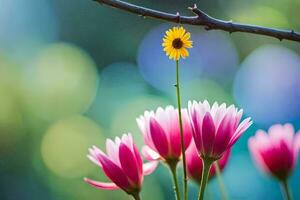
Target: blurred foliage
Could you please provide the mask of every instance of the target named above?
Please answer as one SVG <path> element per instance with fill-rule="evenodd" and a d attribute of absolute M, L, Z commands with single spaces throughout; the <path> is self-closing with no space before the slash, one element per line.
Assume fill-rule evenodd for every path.
<path fill-rule="evenodd" d="M 29 0 L 25 1 L 9 0 L 0 0 L 0 31 L 0 200 L 41 200 L 130 199 L 123 191 L 105 191 L 93 188 L 82 181 L 86 176 L 99 180 L 108 180 L 99 168 L 87 159 L 86 155 L 90 146 L 97 145 L 103 149 L 106 137 L 112 138 L 131 131 L 140 149 L 144 141 L 134 120 L 145 111 L 175 103 L 175 66 L 164 54 L 161 47 L 161 39 L 164 31 L 173 24 L 137 16 L 115 9 L 108 8 L 90 0 Z M 279 187 L 273 180 L 260 174 L 253 164 L 247 151 L 247 139 L 259 128 L 267 128 L 273 123 L 291 122 L 296 128 L 300 128 L 299 94 L 300 44 L 251 34 L 237 33 L 230 34 L 218 31 L 206 31 L 201 27 L 185 26 L 191 32 L 194 45 L 190 57 L 180 63 L 182 86 L 182 103 L 186 106 L 188 100 L 204 100 L 233 103 L 244 109 L 245 116 L 251 116 L 256 122 L 234 147 L 232 157 L 227 168 L 224 172 L 224 179 L 232 199 L 281 199 Z M 231 0 L 198 1 L 198 6 L 214 17 L 244 23 L 248 23 L 279 28 L 300 30 L 299 12 L 300 4 L 298 0 L 253 0 L 249 1 Z M 154 174 L 145 178 L 142 194 L 143 199 L 173 199 L 173 193 L 168 170 L 161 164 Z M 152 0 L 146 1 L 128 0 L 128 2 L 173 13 L 179 12 L 184 15 L 193 15 L 186 7 L 193 5 L 196 1 L 166 0 Z M 295 199 L 300 199 L 299 182 L 300 173 L 299 166 L 290 180 Z M 216 181 L 212 180 L 209 186 L 208 196 L 212 199 L 219 199 L 219 190 Z M 197 195 L 198 185 L 190 183 L 190 200 Z M 181 178 L 183 172 L 179 167 L 178 171 Z"/>

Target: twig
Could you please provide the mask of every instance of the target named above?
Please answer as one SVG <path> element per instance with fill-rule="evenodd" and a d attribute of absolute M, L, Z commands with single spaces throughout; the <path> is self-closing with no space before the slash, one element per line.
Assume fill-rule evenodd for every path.
<path fill-rule="evenodd" d="M 197 8 L 196 3 L 193 8 L 189 8 L 196 16 L 181 16 L 178 12 L 175 14 L 168 13 L 139 6 L 129 3 L 118 0 L 94 0 L 101 4 L 109 5 L 109 6 L 124 10 L 144 17 L 150 17 L 176 23 L 187 24 L 199 26 L 204 26 L 206 30 L 222 30 L 230 33 L 237 32 L 244 32 L 273 37 L 279 39 L 280 41 L 284 39 L 294 41 L 300 42 L 300 33 L 296 32 L 293 30 L 283 30 L 253 25 L 242 24 L 240 23 L 235 23 L 231 21 L 225 21 L 214 18 Z"/>

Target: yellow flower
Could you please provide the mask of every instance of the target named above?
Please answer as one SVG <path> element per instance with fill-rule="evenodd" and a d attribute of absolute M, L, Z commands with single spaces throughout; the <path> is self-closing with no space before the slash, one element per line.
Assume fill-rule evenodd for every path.
<path fill-rule="evenodd" d="M 162 46 L 163 46 L 167 56 L 171 59 L 175 60 L 179 60 L 181 58 L 179 57 L 185 58 L 190 55 L 186 48 L 192 48 L 192 42 L 190 39 L 190 33 L 186 31 L 183 27 L 174 27 L 171 29 L 167 30 L 165 36 L 164 35 Z"/>

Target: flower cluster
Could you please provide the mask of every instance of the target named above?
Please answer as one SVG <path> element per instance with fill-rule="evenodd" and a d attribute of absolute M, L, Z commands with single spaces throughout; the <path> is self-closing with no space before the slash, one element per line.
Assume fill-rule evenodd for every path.
<path fill-rule="evenodd" d="M 127 194 L 135 195 L 140 191 L 143 180 L 143 176 L 151 173 L 156 167 L 158 161 L 162 161 L 167 164 L 176 163 L 181 159 L 182 151 L 180 147 L 180 132 L 178 122 L 179 118 L 177 109 L 172 106 L 168 106 L 164 109 L 159 107 L 156 111 L 147 111 L 137 119 L 137 123 L 142 133 L 144 139 L 145 145 L 142 149 L 144 156 L 149 162 L 144 164 L 137 148 L 133 141 L 131 134 L 124 134 L 121 139 L 117 137 L 114 142 L 108 138 L 106 142 L 106 154 L 96 147 L 92 147 L 88 156 L 90 160 L 99 166 L 113 183 L 105 183 L 92 180 L 85 178 L 86 182 L 98 188 L 106 189 L 110 190 L 115 189 L 123 189 Z M 228 107 L 224 103 L 220 106 L 216 103 L 210 108 L 208 101 L 202 102 L 189 102 L 189 109 L 182 109 L 183 126 L 184 134 L 184 145 L 186 150 L 188 175 L 194 180 L 199 183 L 202 175 L 202 160 L 203 156 L 212 155 L 215 160 L 219 159 L 219 164 L 222 170 L 228 161 L 231 146 L 251 124 L 251 120 L 247 119 L 240 123 L 242 112 L 237 110 L 233 105 Z M 211 177 L 216 173 L 213 167 L 210 175 Z M 204 142 L 211 145 L 202 145 Z M 217 153 L 211 153 L 218 149 Z M 224 144 L 222 140 L 228 142 Z"/>
<path fill-rule="evenodd" d="M 240 110 L 233 105 L 228 106 L 224 103 L 220 105 L 216 102 L 211 105 L 206 101 L 201 102 L 193 101 L 188 101 L 188 108 L 181 108 L 179 84 L 179 71 L 178 62 L 180 58 L 186 58 L 190 53 L 186 50 L 192 46 L 189 33 L 182 27 L 174 27 L 166 32 L 162 45 L 167 56 L 176 61 L 176 77 L 177 109 L 170 105 L 165 108 L 158 107 L 156 111 L 146 111 L 135 120 L 143 136 L 145 145 L 140 149 L 147 163 L 144 162 L 140 153 L 134 142 L 131 134 L 124 134 L 121 138 L 116 137 L 115 142 L 107 138 L 106 145 L 106 154 L 94 146 L 90 148 L 88 158 L 102 169 L 111 182 L 100 182 L 85 178 L 86 182 L 95 187 L 108 190 L 121 189 L 133 196 L 136 200 L 140 199 L 139 193 L 142 187 L 144 176 L 153 172 L 159 162 L 165 163 L 170 169 L 174 182 L 175 199 L 180 200 L 176 170 L 177 165 L 182 159 L 184 175 L 184 199 L 187 200 L 187 176 L 200 185 L 199 200 L 203 200 L 206 183 L 217 173 L 220 179 L 220 174 L 228 162 L 231 153 L 231 149 L 244 132 L 251 126 L 252 122 L 249 117 L 242 120 L 243 110 Z M 283 183 L 285 190 L 286 198 L 290 200 L 291 196 L 287 186 L 287 180 L 294 169 L 296 164 L 300 147 L 300 133 L 296 135 L 292 124 L 273 125 L 267 133 L 261 130 L 257 131 L 256 135 L 249 139 L 249 149 L 255 162 L 262 171 L 273 176 Z"/>

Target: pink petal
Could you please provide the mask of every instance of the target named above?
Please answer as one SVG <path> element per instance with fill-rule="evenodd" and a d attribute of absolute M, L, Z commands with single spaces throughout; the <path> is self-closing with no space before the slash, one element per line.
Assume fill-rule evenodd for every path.
<path fill-rule="evenodd" d="M 291 145 L 292 147 L 295 132 L 294 127 L 290 124 L 288 123 L 283 126 L 284 128 L 285 135 L 284 133 L 283 135 L 283 139 L 285 139 L 287 143 Z"/>
<path fill-rule="evenodd" d="M 201 137 L 202 133 L 201 128 L 202 124 L 201 123 L 199 114 L 197 113 L 195 108 L 190 108 L 189 106 L 190 114 L 190 118 L 192 126 L 193 132 L 193 136 L 195 144 L 198 150 L 198 151 L 203 152 L 203 148 L 202 135 Z"/>
<path fill-rule="evenodd" d="M 108 178 L 110 178 L 112 182 L 113 182 L 118 186 L 126 191 L 130 186 L 130 184 L 128 181 L 127 177 L 124 173 L 122 169 L 120 167 L 110 160 L 104 155 L 100 155 L 99 157 L 99 161 L 101 162 L 103 169 L 104 173 L 106 174 Z"/>
<path fill-rule="evenodd" d="M 231 139 L 228 145 L 228 147 L 231 147 L 239 138 L 252 124 L 254 122 L 250 121 L 252 119 L 250 118 L 245 118 L 247 119 L 243 120 L 236 130 L 234 134 L 233 134 Z"/>
<path fill-rule="evenodd" d="M 277 124 L 270 127 L 268 133 L 269 131 L 270 138 L 274 143 L 275 144 L 279 145 L 282 140 L 286 141 L 286 142 L 291 149 L 292 147 L 293 139 L 295 131 L 294 130 L 293 126 L 290 124 L 286 124 L 282 126 L 283 125 Z"/>
<path fill-rule="evenodd" d="M 123 134 L 121 140 L 132 152 L 133 150 L 133 141 L 132 136 L 129 132 L 128 134 Z"/>
<path fill-rule="evenodd" d="M 129 148 L 123 143 L 121 143 L 119 150 L 119 157 L 122 168 L 124 172 L 127 176 L 134 184 L 139 185 L 140 185 L 141 178 L 141 174 L 139 173 L 140 169 L 139 171 L 137 164 L 138 165 L 135 157 Z"/>
<path fill-rule="evenodd" d="M 255 139 L 256 147 L 257 148 L 261 151 L 262 150 L 269 148 L 272 144 L 269 138 L 269 136 L 266 132 L 262 130 L 258 130 L 253 138 Z"/>
<path fill-rule="evenodd" d="M 143 173 L 144 175 L 148 175 L 152 173 L 156 168 L 158 164 L 158 163 L 157 161 L 153 161 L 153 162 L 144 163 L 143 166 Z"/>
<path fill-rule="evenodd" d="M 138 125 L 143 135 L 143 137 L 145 144 L 149 146 L 154 149 L 155 149 L 154 145 L 152 141 L 150 132 L 149 128 L 149 124 L 150 118 L 154 117 L 155 115 L 153 111 L 149 112 L 150 111 L 145 111 L 144 114 L 144 116 L 140 116 L 140 117 L 136 119 Z"/>
<path fill-rule="evenodd" d="M 293 159 L 293 154 L 288 147 L 284 141 L 282 139 L 280 146 L 278 147 L 272 146 L 272 147 L 261 152 L 260 153 L 266 165 L 271 173 L 278 178 L 282 180 L 284 180 L 287 178 L 294 167 Z"/>
<path fill-rule="evenodd" d="M 166 135 L 166 134 L 158 122 L 153 118 L 151 118 L 150 121 L 150 132 L 153 143 L 159 154 L 163 157 L 167 157 L 169 151 L 168 146 L 168 141 Z"/>
<path fill-rule="evenodd" d="M 206 155 L 210 155 L 211 151 L 213 150 L 213 146 L 215 138 L 215 128 L 214 124 L 213 119 L 209 112 L 207 112 L 204 117 L 203 119 L 202 126 L 202 138 L 204 154 Z"/>
<path fill-rule="evenodd" d="M 294 146 L 293 144 L 294 152 L 294 160 L 295 158 L 294 162 L 297 163 L 299 151 L 300 151 L 300 132 L 298 132 L 294 137 Z"/>
<path fill-rule="evenodd" d="M 218 108 L 213 108 L 216 109 L 215 114 L 213 118 L 214 118 L 215 126 L 216 130 L 217 130 L 226 113 L 226 104 L 225 103 L 221 104 Z"/>
<path fill-rule="evenodd" d="M 237 129 L 237 128 L 239 124 L 243 114 L 243 110 L 240 110 L 236 113 L 234 127 L 233 125 L 234 130 Z"/>
<path fill-rule="evenodd" d="M 217 158 L 221 156 L 227 148 L 229 142 L 231 138 L 232 132 L 232 119 L 230 114 L 226 114 L 226 115 L 221 122 L 216 134 L 215 139 L 213 151 L 213 156 Z"/>
<path fill-rule="evenodd" d="M 140 174 L 142 174 L 143 170 L 142 168 L 143 164 L 142 158 L 141 155 L 138 150 L 135 144 L 133 144 L 134 153 L 137 163 L 138 169 Z"/>
<path fill-rule="evenodd" d="M 142 133 L 144 138 L 147 136 L 147 132 L 145 122 L 145 117 L 143 116 L 138 117 L 140 118 L 136 118 L 136 121 L 139 128 Z"/>
<path fill-rule="evenodd" d="M 168 106 L 164 109 L 166 110 L 162 109 L 164 108 L 158 107 L 155 113 L 155 117 L 154 117 L 160 124 L 160 125 L 165 132 L 166 133 L 170 132 L 170 128 L 172 128 L 171 124 L 172 122 L 172 120 L 170 118 L 174 112 L 174 108 L 172 106 Z"/>
<path fill-rule="evenodd" d="M 181 154 L 181 139 L 179 123 L 178 110 L 179 109 L 174 110 L 170 111 L 169 116 L 170 125 L 169 126 L 169 135 L 170 153 L 171 153 L 173 157 L 179 157 Z"/>
<path fill-rule="evenodd" d="M 200 183 L 201 179 L 203 164 L 202 165 L 202 160 L 198 154 L 196 146 L 193 140 L 190 145 L 186 151 L 186 163 L 188 175 L 191 178 Z"/>
<path fill-rule="evenodd" d="M 108 139 L 106 141 L 106 149 L 107 155 L 110 159 L 111 160 L 117 165 L 120 166 L 119 156 L 118 153 L 119 149 L 117 148 L 119 148 L 117 144 L 115 144 L 112 140 Z"/>
<path fill-rule="evenodd" d="M 255 138 L 253 137 L 249 139 L 248 142 L 249 151 L 250 151 L 252 158 L 255 162 L 255 163 L 258 167 L 259 168 L 264 172 L 266 173 L 270 173 L 270 171 L 268 167 L 265 163 L 263 158 L 261 156 L 259 151 L 259 147 L 257 143 Z"/>
<path fill-rule="evenodd" d="M 282 159 L 283 161 L 280 167 L 285 171 L 285 170 L 290 171 L 293 169 L 294 169 L 296 163 L 293 161 L 295 161 L 294 156 L 294 149 L 292 149 L 290 145 L 284 140 L 282 140 L 279 149 L 280 155 L 277 156 L 282 156 Z"/>
<path fill-rule="evenodd" d="M 104 153 L 102 151 L 95 146 L 92 147 L 94 148 L 89 148 L 89 154 L 87 156 L 92 162 L 102 168 L 102 164 L 100 162 L 98 158 L 98 155 L 102 153 L 103 155 Z"/>
<path fill-rule="evenodd" d="M 102 167 L 101 163 L 92 156 L 91 155 L 87 155 L 87 156 L 89 159 L 90 160 L 95 164 L 102 168 Z"/>
<path fill-rule="evenodd" d="M 126 134 L 128 135 L 124 134 L 123 133 L 122 140 L 127 147 L 132 151 L 135 157 L 137 164 L 138 171 L 141 175 L 142 173 L 142 159 L 140 154 L 135 144 L 134 143 L 131 133 Z"/>
<path fill-rule="evenodd" d="M 91 185 L 91 186 L 102 189 L 109 190 L 116 190 L 120 188 L 115 184 L 113 183 L 100 182 L 96 181 L 86 178 L 84 178 L 84 181 Z"/>
<path fill-rule="evenodd" d="M 204 112 L 202 113 L 210 112 L 210 105 L 207 100 L 204 100 L 203 105 Z"/>
<path fill-rule="evenodd" d="M 214 102 L 214 103 L 211 108 L 210 112 L 212 116 L 214 119 L 215 120 L 216 113 L 219 108 L 219 106 L 217 102 Z"/>
<path fill-rule="evenodd" d="M 146 145 L 142 147 L 142 153 L 147 160 L 152 161 L 160 159 L 160 155 L 149 147 L 149 146 Z"/>
<path fill-rule="evenodd" d="M 187 109 L 182 109 L 183 128 L 184 138 L 184 146 L 186 150 L 189 146 L 192 140 L 192 138 L 193 132 L 192 127 L 188 114 Z"/>
<path fill-rule="evenodd" d="M 271 126 L 268 131 L 269 135 L 269 137 L 274 143 L 275 144 L 279 145 L 279 142 L 280 144 L 282 138 L 283 138 L 285 134 L 281 134 L 286 131 L 284 131 L 284 127 L 280 124 L 276 124 L 272 126 Z"/>

